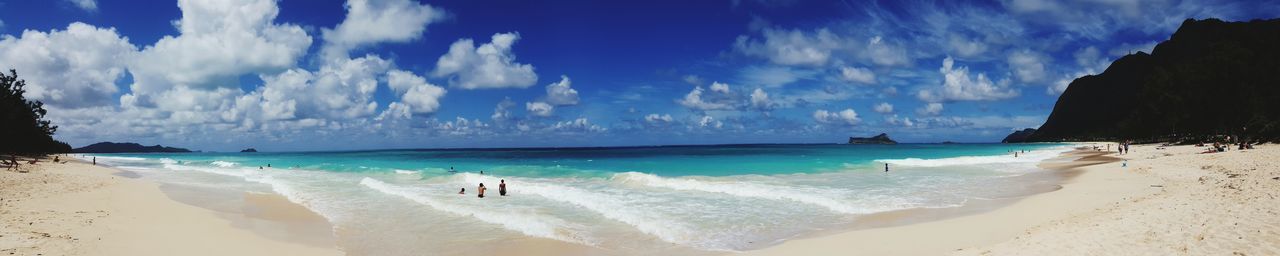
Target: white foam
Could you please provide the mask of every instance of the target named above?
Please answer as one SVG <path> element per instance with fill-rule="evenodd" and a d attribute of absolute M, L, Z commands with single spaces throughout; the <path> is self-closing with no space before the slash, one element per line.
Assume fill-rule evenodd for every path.
<path fill-rule="evenodd" d="M 597 213 L 607 218 L 627 224 L 642 232 L 671 243 L 700 246 L 692 242 L 704 241 L 710 238 L 700 235 L 693 229 L 673 219 L 654 215 L 644 209 L 638 209 L 625 204 L 630 200 L 623 198 L 617 198 L 606 194 L 589 192 L 578 188 L 527 181 L 522 181 L 518 187 L 510 188 L 511 193 L 531 194 L 540 196 L 548 199 L 578 206 Z M 492 176 L 469 173 L 461 173 L 456 176 L 462 178 L 468 184 L 482 183 L 486 181 L 491 182 L 502 178 Z M 722 248 L 710 247 L 704 249 L 721 250 L 728 250 Z"/>
<path fill-rule="evenodd" d="M 92 155 L 90 156 L 86 156 L 86 158 L 90 158 L 95 157 L 101 160 L 105 160 L 126 161 L 143 161 L 148 160 L 145 158 L 135 157 L 131 157 L 109 156 L 102 156 Z"/>
<path fill-rule="evenodd" d="M 576 230 L 568 227 L 567 222 L 554 217 L 501 211 L 490 209 L 482 209 L 475 207 L 453 203 L 431 196 L 429 192 L 416 188 L 393 185 L 368 177 L 361 179 L 360 184 L 383 193 L 401 197 L 433 208 L 442 211 L 462 216 L 469 216 L 481 221 L 501 226 L 506 229 L 522 233 L 526 235 L 553 239 L 589 245 L 596 244 L 592 240 L 583 235 L 583 231 Z"/>
<path fill-rule="evenodd" d="M 836 199 L 822 196 L 819 194 L 830 194 L 839 192 L 833 192 L 831 188 L 825 189 L 790 186 L 781 186 L 739 181 L 719 182 L 702 181 L 688 178 L 665 178 L 649 174 L 634 172 L 626 172 L 613 175 L 612 179 L 619 182 L 628 183 L 635 183 L 646 186 L 689 191 L 700 191 L 726 194 L 735 196 L 776 200 L 787 200 L 820 206 L 835 212 L 849 214 L 864 214 L 877 212 L 871 209 L 860 209 L 843 203 Z"/>
<path fill-rule="evenodd" d="M 211 164 L 215 166 L 227 168 L 234 167 L 238 165 L 237 163 L 222 161 L 213 161 Z"/>
<path fill-rule="evenodd" d="M 398 174 L 411 175 L 419 174 L 419 171 L 405 170 L 399 169 L 395 169 L 394 172 Z"/>
<path fill-rule="evenodd" d="M 1067 147 L 1057 147 L 1053 148 L 1029 151 L 1024 154 L 1019 154 L 1017 158 L 1012 154 L 1008 154 L 985 156 L 967 156 L 947 158 L 929 159 L 914 158 L 898 159 L 886 159 L 874 160 L 877 162 L 900 166 L 923 167 L 936 167 L 962 165 L 1010 164 L 1034 164 L 1057 156 L 1071 149 Z"/>
<path fill-rule="evenodd" d="M 177 164 L 177 161 L 169 158 L 162 158 L 158 160 L 160 161 L 159 162 L 163 164 Z"/>

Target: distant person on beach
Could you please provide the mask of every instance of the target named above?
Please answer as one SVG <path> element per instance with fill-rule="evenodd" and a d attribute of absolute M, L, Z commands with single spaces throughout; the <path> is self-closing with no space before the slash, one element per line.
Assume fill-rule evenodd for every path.
<path fill-rule="evenodd" d="M 465 194 L 465 187 L 464 187 L 457 193 L 461 195 Z"/>
<path fill-rule="evenodd" d="M 480 198 L 484 198 L 484 195 L 486 188 L 483 184 L 484 183 L 480 183 L 478 187 L 478 197 Z"/>
<path fill-rule="evenodd" d="M 1131 153 L 1130 152 L 1130 151 L 1129 147 L 1130 143 L 1126 142 L 1124 146 L 1125 148 L 1125 154 Z"/>
<path fill-rule="evenodd" d="M 885 163 L 885 171 L 886 173 L 889 172 L 890 168 L 889 170 L 889 164 L 887 163 Z"/>
<path fill-rule="evenodd" d="M 499 190 L 500 196 L 506 196 L 507 192 L 504 178 L 503 180 L 500 180 Z"/>
<path fill-rule="evenodd" d="M 92 158 L 92 161 L 93 165 L 96 165 L 96 156 Z"/>
<path fill-rule="evenodd" d="M 478 172 L 482 175 L 485 173 L 483 172 L 485 171 L 481 170 Z"/>

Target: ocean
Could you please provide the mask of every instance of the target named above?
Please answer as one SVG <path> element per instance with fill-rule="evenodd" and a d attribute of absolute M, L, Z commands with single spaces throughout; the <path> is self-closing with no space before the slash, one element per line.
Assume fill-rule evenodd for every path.
<path fill-rule="evenodd" d="M 855 145 L 826 144 L 820 145 L 738 145 L 511 149 L 444 149 L 269 153 L 90 154 L 80 156 L 162 184 L 226 194 L 276 193 L 321 215 L 334 224 L 334 233 L 345 251 L 371 255 L 434 254 L 464 254 L 506 242 L 551 239 L 626 254 L 693 254 L 757 249 L 807 235 L 837 230 L 857 224 L 861 217 L 900 210 L 960 207 L 974 202 L 1023 196 L 1033 189 L 1020 176 L 1044 172 L 1035 165 L 1070 149 L 1066 144 L 933 144 Z M 498 181 L 506 180 L 510 196 L 498 196 Z M 481 182 L 489 189 L 483 199 L 476 197 L 476 188 Z M 1027 150 L 1016 158 L 1009 152 Z"/>

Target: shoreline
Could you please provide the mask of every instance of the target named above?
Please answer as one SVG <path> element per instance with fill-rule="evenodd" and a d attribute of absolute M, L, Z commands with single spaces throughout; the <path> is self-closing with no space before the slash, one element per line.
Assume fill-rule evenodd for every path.
<path fill-rule="evenodd" d="M 314 222 L 317 215 L 276 195 L 252 197 L 246 207 L 256 207 L 256 213 L 237 213 L 221 212 L 181 202 L 165 191 L 163 184 L 138 178 L 127 171 L 92 165 L 79 159 L 57 164 L 43 158 L 39 164 L 22 166 L 27 173 L 8 171 L 1 172 L 4 187 L 0 187 L 1 220 L 4 228 L 0 233 L 0 253 L 27 255 L 334 255 L 344 255 L 333 242 L 297 240 L 299 234 L 288 227 L 298 227 L 309 232 L 319 229 L 331 236 L 331 226 Z M 312 220 L 300 225 L 294 221 Z M 266 232 L 281 232 L 274 236 Z"/>
<path fill-rule="evenodd" d="M 1151 192 L 1136 185 L 1152 181 L 1150 177 L 1143 177 L 1132 173 L 1106 172 L 1112 168 L 1108 165 L 1123 159 L 1109 159 L 1112 154 L 1077 148 L 1041 162 L 1038 166 L 1046 171 L 1039 175 L 1056 175 L 1055 189 L 999 199 L 971 202 L 959 207 L 936 209 L 913 209 L 873 214 L 864 217 L 850 229 L 840 229 L 820 235 L 788 240 L 774 246 L 732 255 L 942 255 L 978 246 L 993 244 L 1010 239 L 1020 232 L 1037 224 L 1047 222 L 1112 202 L 1132 197 L 1142 196 Z"/>

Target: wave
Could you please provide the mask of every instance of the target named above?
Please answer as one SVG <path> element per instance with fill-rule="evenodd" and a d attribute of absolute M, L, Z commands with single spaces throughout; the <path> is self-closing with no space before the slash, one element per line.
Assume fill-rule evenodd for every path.
<path fill-rule="evenodd" d="M 412 175 L 421 173 L 418 171 L 407 170 L 399 169 L 394 169 L 394 172 L 397 174 Z"/>
<path fill-rule="evenodd" d="M 672 243 L 691 245 L 698 245 L 690 242 L 711 239 L 700 235 L 693 229 L 670 218 L 663 216 L 656 216 L 643 209 L 626 206 L 629 199 L 593 192 L 571 187 L 526 181 L 521 181 L 520 186 L 508 189 L 513 193 L 531 194 L 555 201 L 571 204 L 597 213 L 607 218 L 627 224 L 646 234 L 652 235 L 664 241 Z M 502 179 L 500 177 L 470 173 L 461 173 L 455 176 L 461 177 L 462 181 L 471 184 L 480 183 Z M 705 249 L 721 250 L 725 249 L 712 247 Z"/>
<path fill-rule="evenodd" d="M 134 157 L 111 156 L 107 156 L 89 155 L 90 156 L 85 156 L 86 159 L 90 159 L 94 157 L 101 160 L 105 160 L 126 161 L 143 161 L 147 160 L 146 158 Z"/>
<path fill-rule="evenodd" d="M 165 164 L 177 164 L 178 162 L 178 161 L 168 158 L 160 158 L 159 161 L 160 163 Z"/>
<path fill-rule="evenodd" d="M 552 217 L 524 214 L 486 209 L 451 203 L 429 196 L 430 192 L 415 188 L 393 185 L 365 176 L 359 183 L 364 186 L 383 193 L 400 197 L 428 206 L 441 211 L 463 216 L 469 216 L 481 221 L 502 226 L 507 229 L 527 235 L 589 245 L 595 245 L 593 241 L 580 234 L 584 232 L 568 228 L 565 221 Z"/>
<path fill-rule="evenodd" d="M 213 161 L 211 164 L 215 166 L 226 168 L 234 167 L 238 165 L 237 163 L 222 161 Z"/>
<path fill-rule="evenodd" d="M 768 199 L 773 200 L 787 200 L 820 206 L 836 212 L 848 214 L 864 214 L 877 212 L 869 209 L 861 209 L 842 203 L 836 199 L 820 196 L 820 194 L 830 194 L 832 189 L 780 186 L 746 182 L 712 182 L 678 178 L 665 178 L 649 174 L 634 172 L 627 172 L 614 175 L 612 180 L 627 183 L 636 183 L 647 186 L 689 191 L 699 191 L 728 194 L 733 196 Z"/>
<path fill-rule="evenodd" d="M 874 161 L 891 165 L 917 167 L 937 167 L 961 165 L 1007 164 L 1034 164 L 1057 156 L 1064 152 L 1071 150 L 1067 147 L 1059 147 L 1047 149 L 1029 151 L 1016 157 L 1011 154 L 1007 154 L 986 156 L 967 156 L 946 158 L 930 159 L 913 158 L 897 159 L 880 159 Z"/>

